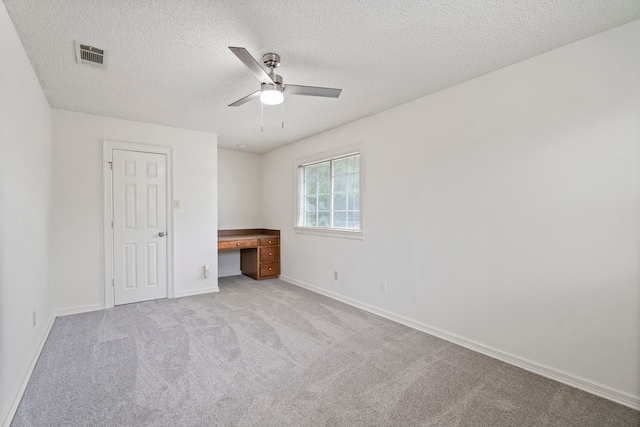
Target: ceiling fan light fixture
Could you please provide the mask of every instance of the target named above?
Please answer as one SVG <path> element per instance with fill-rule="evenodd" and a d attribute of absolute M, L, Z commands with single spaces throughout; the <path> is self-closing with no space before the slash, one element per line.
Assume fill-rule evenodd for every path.
<path fill-rule="evenodd" d="M 269 84 L 267 83 L 262 85 L 260 95 L 260 99 L 263 104 L 270 105 L 277 105 L 281 104 L 284 100 L 284 95 L 282 91 L 282 86 L 278 84 Z"/>

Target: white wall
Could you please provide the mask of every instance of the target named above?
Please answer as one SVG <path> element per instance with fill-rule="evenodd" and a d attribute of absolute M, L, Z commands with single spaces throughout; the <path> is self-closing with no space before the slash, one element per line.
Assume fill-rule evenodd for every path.
<path fill-rule="evenodd" d="M 4 6 L 0 6 L 0 257 L 0 426 L 8 423 L 17 405 L 26 376 L 29 372 L 39 347 L 53 320 L 52 285 L 49 262 L 51 227 L 51 110 Z M 37 322 L 34 328 L 32 314 L 37 311 Z"/>
<path fill-rule="evenodd" d="M 640 20 L 420 99 L 265 154 L 264 173 L 264 226 L 282 229 L 282 276 L 381 309 L 517 358 L 585 381 L 593 388 L 635 404 L 640 404 L 640 161 Z M 365 149 L 365 241 L 295 234 L 293 230 L 294 175 L 293 162 L 297 158 L 363 140 Z M 388 281 L 388 292 L 380 292 L 380 280 Z M 332 271 L 339 270 L 341 281 L 333 281 Z"/>
<path fill-rule="evenodd" d="M 52 116 L 54 247 L 55 308 L 59 313 L 67 313 L 98 309 L 104 306 L 103 227 L 103 139 L 168 146 L 173 147 L 173 197 L 181 202 L 181 209 L 174 211 L 175 287 L 177 296 L 217 291 L 217 196 L 216 192 L 217 156 L 217 136 L 213 134 L 53 109 Z M 203 265 L 209 265 L 211 274 L 208 279 L 203 278 Z"/>
<path fill-rule="evenodd" d="M 218 148 L 218 229 L 262 228 L 262 155 Z M 218 254 L 218 276 L 222 277 L 240 274 L 240 251 L 223 251 Z"/>

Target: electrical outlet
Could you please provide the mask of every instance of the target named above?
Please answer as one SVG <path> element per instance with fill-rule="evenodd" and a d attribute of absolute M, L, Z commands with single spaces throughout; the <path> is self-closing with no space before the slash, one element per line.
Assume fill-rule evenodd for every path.
<path fill-rule="evenodd" d="M 35 310 L 33 312 L 33 327 L 35 327 L 37 322 L 37 314 Z"/>
<path fill-rule="evenodd" d="M 387 282 L 385 281 L 381 281 L 380 284 L 380 288 L 381 292 L 386 292 L 387 290 Z"/>
<path fill-rule="evenodd" d="M 338 271 L 334 271 L 334 280 L 338 280 Z"/>

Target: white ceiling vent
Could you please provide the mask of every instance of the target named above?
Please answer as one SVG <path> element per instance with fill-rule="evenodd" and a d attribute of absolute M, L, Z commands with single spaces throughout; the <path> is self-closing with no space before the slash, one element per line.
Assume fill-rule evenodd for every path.
<path fill-rule="evenodd" d="M 106 68 L 107 51 L 91 46 L 82 44 L 76 41 L 75 43 L 76 55 L 76 60 L 78 64 L 82 64 L 89 65 L 94 67 L 103 69 Z"/>

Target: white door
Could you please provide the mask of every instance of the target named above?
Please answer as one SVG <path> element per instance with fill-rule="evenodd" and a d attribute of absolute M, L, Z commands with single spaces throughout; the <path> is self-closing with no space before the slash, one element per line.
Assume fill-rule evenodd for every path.
<path fill-rule="evenodd" d="M 122 150 L 113 150 L 113 200 L 114 284 L 114 304 L 118 305 L 167 297 L 167 241 L 166 237 L 167 221 L 166 203 L 167 197 L 166 172 L 166 155 Z"/>

